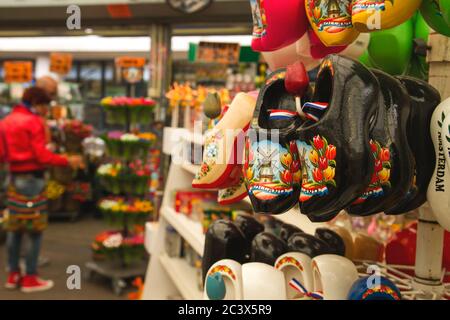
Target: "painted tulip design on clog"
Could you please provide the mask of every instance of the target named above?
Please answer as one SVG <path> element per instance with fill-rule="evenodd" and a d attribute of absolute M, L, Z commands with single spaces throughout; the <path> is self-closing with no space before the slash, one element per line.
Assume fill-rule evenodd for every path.
<path fill-rule="evenodd" d="M 440 95 L 438 91 L 426 82 L 415 78 L 403 76 L 397 77 L 407 90 L 410 96 L 411 102 L 410 116 L 408 122 L 408 142 L 415 160 L 415 175 L 412 186 L 403 200 L 399 202 L 396 206 L 384 211 L 388 214 L 402 214 L 413 210 L 419 207 L 425 203 L 427 190 L 435 168 L 436 158 L 430 131 L 430 126 L 432 115 L 435 109 L 440 102 Z"/>
<path fill-rule="evenodd" d="M 381 276 L 377 279 L 378 283 L 377 283 L 369 276 L 358 279 L 352 286 L 349 292 L 347 299 L 350 300 L 401 300 L 401 292 L 394 283 L 385 277 Z"/>
<path fill-rule="evenodd" d="M 312 222 L 327 221 L 333 218 L 342 210 L 350 205 L 364 190 L 369 183 L 373 172 L 373 158 L 369 144 L 369 120 L 376 112 L 379 102 L 379 85 L 375 76 L 365 67 L 360 63 L 351 59 L 336 55 L 331 55 L 323 60 L 317 79 L 312 102 L 325 103 L 329 106 L 318 121 L 307 121 L 297 130 L 298 146 L 302 168 L 302 185 L 300 199 L 300 209 L 302 214 L 307 214 Z"/>
<path fill-rule="evenodd" d="M 253 31 L 252 48 L 256 51 L 273 51 L 289 45 L 293 43 L 303 36 L 307 29 L 308 23 L 305 11 L 304 0 L 285 0 L 281 1 L 265 0 L 250 0 L 253 22 Z"/>
<path fill-rule="evenodd" d="M 407 134 L 407 126 L 410 109 L 410 102 L 408 93 L 400 81 L 385 73 L 374 69 L 372 71 L 379 80 L 382 96 L 382 100 L 370 134 L 370 145 L 374 160 L 374 171 L 370 183 L 362 195 L 346 210 L 351 214 L 365 216 L 381 212 L 396 205 L 408 192 L 413 179 L 414 169 L 414 159 L 408 143 Z"/>
<path fill-rule="evenodd" d="M 449 167 L 450 154 L 450 98 L 443 101 L 435 110 L 432 117 L 430 129 L 436 156 L 436 164 L 433 176 L 428 187 L 427 198 L 434 215 L 441 226 L 450 231 L 450 214 L 449 210 L 450 206 L 450 165 Z"/>
<path fill-rule="evenodd" d="M 284 241 L 272 234 L 267 232 L 263 232 L 257 235 L 256 235 L 252 242 L 251 249 L 251 256 L 250 258 L 251 262 L 257 262 L 264 263 L 270 265 L 274 265 L 277 258 L 288 251 L 287 245 Z"/>
<path fill-rule="evenodd" d="M 205 244 L 202 262 L 202 273 L 204 280 L 208 271 L 213 264 L 222 259 L 230 259 L 242 264 L 246 261 L 246 248 L 248 248 L 247 240 L 241 230 L 230 221 L 222 220 L 217 220 L 211 224 L 205 236 Z"/>
<path fill-rule="evenodd" d="M 358 37 L 359 33 L 354 27 L 352 23 L 352 0 L 328 0 L 324 1 L 310 0 L 306 0 L 305 3 L 307 16 L 315 33 L 326 46 L 342 46 L 350 44 Z"/>
<path fill-rule="evenodd" d="M 239 93 L 233 100 L 228 110 L 220 121 L 211 131 L 206 134 L 203 159 L 200 169 L 195 176 L 192 185 L 195 188 L 220 189 L 234 186 L 238 184 L 242 175 L 242 168 L 243 140 L 253 114 L 256 103 L 255 99 L 250 95 L 243 93 Z"/>
<path fill-rule="evenodd" d="M 412 17 L 421 4 L 422 0 L 354 0 L 352 7 L 352 21 L 356 29 L 362 32 L 367 32 L 376 31 L 393 28 L 403 23 Z"/>
<path fill-rule="evenodd" d="M 254 120 L 245 141 L 245 151 L 243 171 L 249 196 L 255 212 L 260 213 L 280 214 L 290 209 L 296 204 L 300 190 L 299 180 L 301 175 L 299 158 L 295 141 L 295 130 L 301 124 L 301 119 L 297 113 L 295 96 L 289 93 L 285 87 L 286 69 L 281 69 L 271 74 L 261 91 L 258 100 Z"/>
<path fill-rule="evenodd" d="M 430 0 L 423 0 L 420 9 L 422 15 L 429 26 L 437 32 L 446 36 L 450 37 L 450 19 L 448 16 L 450 9 L 449 10 L 450 5 L 448 1 Z M 446 15 L 443 14 L 446 13 Z"/>

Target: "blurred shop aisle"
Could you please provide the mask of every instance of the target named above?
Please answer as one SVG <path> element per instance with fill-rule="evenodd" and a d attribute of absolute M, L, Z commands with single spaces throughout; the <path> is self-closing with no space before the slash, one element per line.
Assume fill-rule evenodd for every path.
<path fill-rule="evenodd" d="M 61 299 L 65 300 L 76 299 L 87 299 L 91 300 L 100 299 L 127 299 L 127 294 L 123 293 L 121 297 L 116 296 L 112 290 L 109 281 L 96 275 L 93 280 L 86 280 L 84 266 L 86 262 L 90 260 L 91 256 L 90 244 L 96 234 L 103 230 L 105 226 L 103 221 L 94 219 L 89 217 L 76 222 L 52 221 L 44 234 L 44 241 L 42 251 L 42 255 L 50 259 L 50 264 L 40 268 L 40 274 L 43 278 L 55 281 L 55 286 L 50 291 L 25 294 L 18 290 L 11 291 L 4 288 L 3 284 L 6 280 L 6 273 L 5 269 L 6 265 L 6 249 L 4 244 L 0 246 L 0 279 L 1 283 L 0 292 L 0 299 Z M 71 265 L 76 265 L 80 266 L 82 274 L 81 279 L 81 290 L 68 290 L 66 283 L 67 279 L 66 268 Z"/>

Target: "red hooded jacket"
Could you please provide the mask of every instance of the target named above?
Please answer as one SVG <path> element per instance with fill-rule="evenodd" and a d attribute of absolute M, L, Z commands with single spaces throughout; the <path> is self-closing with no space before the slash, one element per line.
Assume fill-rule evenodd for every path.
<path fill-rule="evenodd" d="M 41 118 L 33 113 L 23 105 L 17 105 L 8 116 L 2 120 L 0 129 L 1 133 L 0 155 L 3 160 L 9 163 L 9 170 L 12 172 L 24 172 L 44 170 L 49 166 L 67 166 L 68 162 L 66 158 L 51 152 L 46 146 L 47 142 L 44 125 Z"/>

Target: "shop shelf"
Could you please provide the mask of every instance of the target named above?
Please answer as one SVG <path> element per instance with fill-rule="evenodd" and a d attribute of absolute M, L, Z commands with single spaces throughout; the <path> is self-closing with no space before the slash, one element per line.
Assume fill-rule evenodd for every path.
<path fill-rule="evenodd" d="M 159 226 L 159 222 L 147 222 L 145 225 L 145 240 L 144 244 L 146 249 L 149 254 L 153 254 L 151 253 L 154 252 L 156 234 L 157 234 Z"/>
<path fill-rule="evenodd" d="M 173 282 L 185 300 L 201 300 L 203 295 L 202 291 L 198 289 L 197 280 L 197 270 L 193 267 L 188 264 L 184 259 L 178 258 L 171 258 L 166 254 L 162 254 L 159 258 L 161 264 L 166 271 Z"/>
<path fill-rule="evenodd" d="M 202 257 L 204 248 L 205 237 L 203 233 L 203 229 L 201 223 L 192 220 L 185 216 L 184 214 L 178 213 L 173 209 L 167 206 L 162 208 L 162 215 L 167 221 L 184 239 L 201 257 Z"/>

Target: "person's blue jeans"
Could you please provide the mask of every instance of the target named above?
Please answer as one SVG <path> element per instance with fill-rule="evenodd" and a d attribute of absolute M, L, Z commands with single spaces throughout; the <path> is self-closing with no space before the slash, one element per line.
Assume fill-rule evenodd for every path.
<path fill-rule="evenodd" d="M 22 240 L 24 233 L 20 232 L 8 232 L 7 237 L 7 246 L 8 256 L 9 272 L 21 271 L 20 270 L 19 264 L 20 258 Z M 38 261 L 42 238 L 42 233 L 27 233 L 30 239 L 29 243 L 29 247 L 25 257 L 26 261 L 26 275 L 36 275 L 37 271 Z"/>

